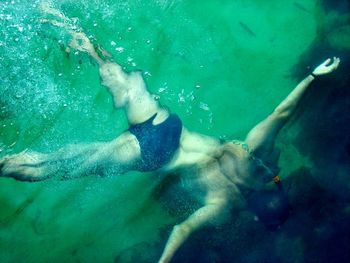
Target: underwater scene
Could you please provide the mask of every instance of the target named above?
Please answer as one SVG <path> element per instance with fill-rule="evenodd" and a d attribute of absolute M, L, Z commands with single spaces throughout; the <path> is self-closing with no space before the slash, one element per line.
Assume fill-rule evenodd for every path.
<path fill-rule="evenodd" d="M 31 263 L 52 262 L 81 263 L 97 262 L 126 263 L 176 262 L 221 263 L 301 263 L 350 262 L 350 0 L 149 0 L 0 0 L 0 263 Z"/>

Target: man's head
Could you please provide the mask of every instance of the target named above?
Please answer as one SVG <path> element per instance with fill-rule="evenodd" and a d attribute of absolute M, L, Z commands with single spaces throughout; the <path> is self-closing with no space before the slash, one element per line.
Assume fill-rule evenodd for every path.
<path fill-rule="evenodd" d="M 273 190 L 263 191 L 257 191 L 253 193 L 248 196 L 247 201 L 249 207 L 257 216 L 260 221 L 270 230 L 275 230 L 283 224 L 287 219 L 290 213 L 291 208 L 286 194 L 285 192 L 278 189 Z"/>

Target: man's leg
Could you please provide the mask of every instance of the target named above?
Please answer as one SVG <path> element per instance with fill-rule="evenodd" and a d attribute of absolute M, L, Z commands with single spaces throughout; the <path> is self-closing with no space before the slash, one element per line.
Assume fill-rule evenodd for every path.
<path fill-rule="evenodd" d="M 97 142 L 86 144 L 71 144 L 52 153 L 42 153 L 30 151 L 26 151 L 10 156 L 6 156 L 0 160 L 0 177 L 11 177 L 18 180 L 25 181 L 39 181 L 54 177 L 60 179 L 70 179 L 92 174 L 103 175 L 107 172 L 113 174 L 121 174 L 132 170 L 136 170 L 140 160 L 140 148 L 135 136 L 128 132 L 126 132 L 114 140 L 109 142 Z"/>

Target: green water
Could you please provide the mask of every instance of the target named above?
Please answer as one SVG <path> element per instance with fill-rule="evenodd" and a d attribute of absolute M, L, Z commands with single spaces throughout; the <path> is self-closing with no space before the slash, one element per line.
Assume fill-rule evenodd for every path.
<path fill-rule="evenodd" d="M 292 1 L 269 0 L 205 1 L 138 0 L 130 1 L 94 0 L 64 1 L 53 2 L 67 17 L 76 17 L 80 26 L 110 53 L 128 71 L 142 69 L 150 91 L 160 96 L 160 101 L 178 114 L 189 129 L 217 137 L 242 139 L 250 128 L 269 113 L 291 90 L 298 80 L 292 77 L 292 71 L 301 56 L 315 40 L 317 28 L 324 22 L 324 11 L 316 0 L 302 0 L 302 9 Z M 40 151 L 53 151 L 69 143 L 111 140 L 128 127 L 123 111 L 113 110 L 111 97 L 99 82 L 98 68 L 86 55 L 72 53 L 68 56 L 64 50 L 70 38 L 63 30 L 40 24 L 39 19 L 43 17 L 38 8 L 39 1 L 0 1 L 0 96 L 0 156 L 18 152 L 28 148 Z M 153 174 L 129 173 L 119 177 L 98 178 L 90 177 L 63 182 L 52 180 L 34 184 L 5 179 L 0 180 L 0 262 L 112 262 L 124 250 L 146 241 L 154 254 L 161 253 L 162 244 L 152 249 L 152 244 L 164 243 L 167 237 L 162 230 L 178 222 L 178 218 L 164 209 L 160 201 L 154 199 L 152 193 L 158 181 Z M 282 163 L 284 174 L 308 162 L 289 144 L 291 135 L 285 132 L 280 142 L 285 148 Z M 294 249 L 303 246 L 295 239 L 290 246 Z M 296 262 L 301 259 L 302 248 L 293 256 Z M 139 260 L 148 255 L 146 250 Z"/>

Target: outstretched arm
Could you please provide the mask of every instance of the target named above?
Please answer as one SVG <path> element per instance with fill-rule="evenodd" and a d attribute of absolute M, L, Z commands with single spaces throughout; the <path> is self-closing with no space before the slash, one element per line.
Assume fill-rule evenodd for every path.
<path fill-rule="evenodd" d="M 226 206 L 226 199 L 219 199 L 207 204 L 196 211 L 183 222 L 177 225 L 175 225 L 169 237 L 160 259 L 158 263 L 166 263 L 170 262 L 173 257 L 175 253 L 179 248 L 188 238 L 192 233 L 201 227 L 207 225 L 213 221 L 221 217 L 222 212 L 223 213 Z"/>
<path fill-rule="evenodd" d="M 137 71 L 129 73 L 124 72 L 122 68 L 118 63 L 114 62 L 110 54 L 100 47 L 96 48 L 94 46 L 87 35 L 83 32 L 82 28 L 79 28 L 73 20 L 65 16 L 64 14 L 48 5 L 43 4 L 41 8 L 44 13 L 55 18 L 55 20 L 47 19 L 42 19 L 41 23 L 49 23 L 55 26 L 61 27 L 68 31 L 72 38 L 69 44 L 70 48 L 86 53 L 98 63 L 99 67 L 99 71 L 102 85 L 104 85 L 113 97 L 114 106 L 117 108 L 124 108 L 129 122 L 131 124 L 140 123 L 148 119 L 156 113 L 158 113 L 153 123 L 160 123 L 168 116 L 168 112 L 164 109 L 160 107 L 158 103 L 148 91 L 141 73 Z"/>
<path fill-rule="evenodd" d="M 338 66 L 340 62 L 340 58 L 333 57 L 333 63 L 331 63 L 331 59 L 328 59 L 320 65 L 314 69 L 314 71 L 297 85 L 294 89 L 275 109 L 269 116 L 255 126 L 248 134 L 245 140 L 251 150 L 257 154 L 265 154 L 269 155 L 273 152 L 275 140 L 279 132 L 294 113 L 301 99 L 307 88 L 316 76 L 327 74 L 335 70 Z M 279 158 L 277 154 L 275 158 Z"/>
<path fill-rule="evenodd" d="M 130 84 L 130 76 L 123 71 L 121 66 L 113 61 L 109 53 L 100 47 L 99 48 L 98 53 L 97 51 L 87 35 L 83 32 L 82 28 L 77 27 L 72 20 L 59 11 L 47 5 L 43 4 L 41 7 L 42 11 L 46 14 L 54 16 L 58 20 L 46 19 L 41 19 L 41 23 L 48 23 L 58 27 L 64 28 L 71 36 L 72 38 L 69 44 L 70 48 L 86 53 L 99 65 L 99 70 L 101 78 L 102 84 L 107 87 L 108 90 L 114 98 L 114 103 L 116 107 L 121 107 L 125 105 Z M 142 78 L 140 79 L 142 83 Z"/>
<path fill-rule="evenodd" d="M 335 70 L 338 66 L 340 62 L 339 58 L 334 57 L 333 59 L 333 63 L 331 63 L 331 59 L 330 58 L 325 61 L 317 67 L 316 67 L 312 73 L 299 83 L 293 91 L 276 107 L 275 111 L 289 116 L 294 113 L 295 110 L 302 96 L 311 82 L 313 81 L 315 77 L 313 76 L 317 76 L 327 74 Z"/>

